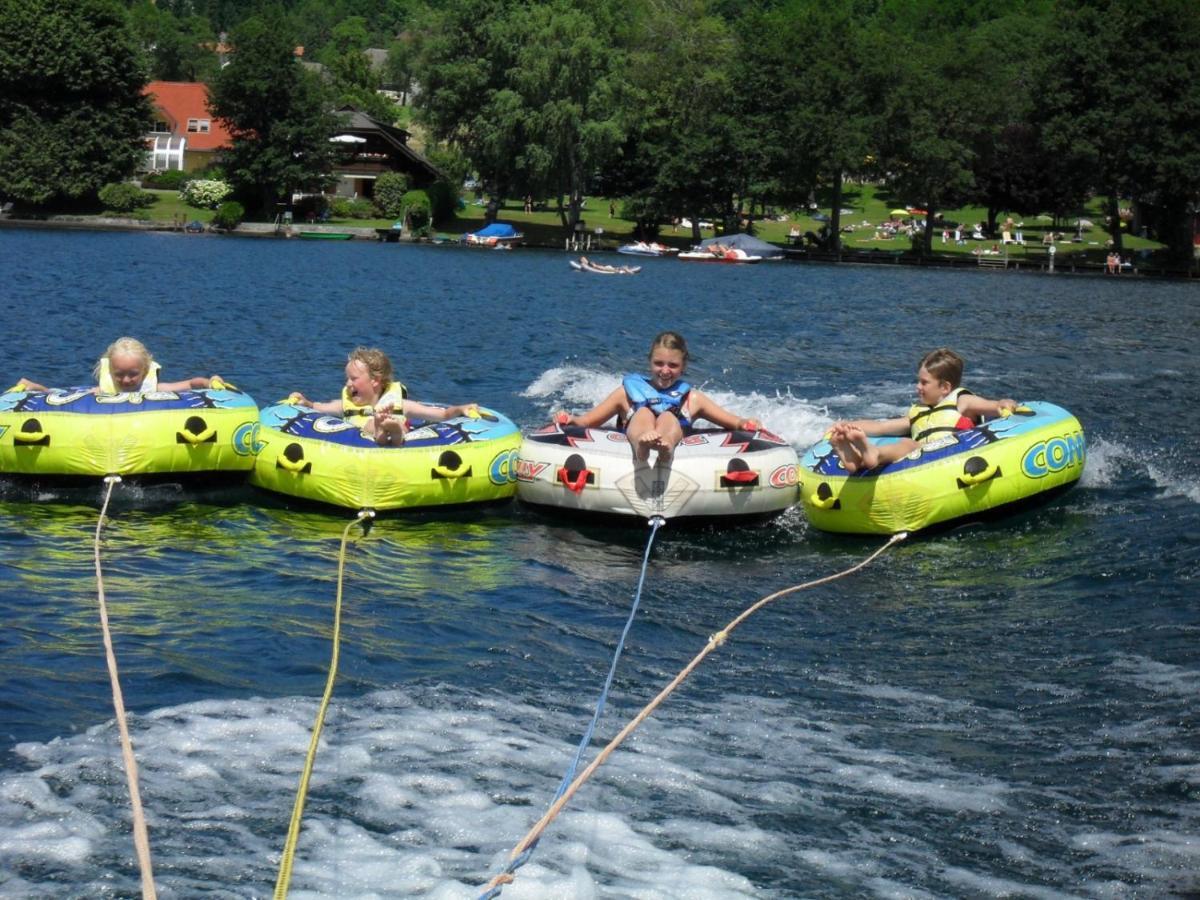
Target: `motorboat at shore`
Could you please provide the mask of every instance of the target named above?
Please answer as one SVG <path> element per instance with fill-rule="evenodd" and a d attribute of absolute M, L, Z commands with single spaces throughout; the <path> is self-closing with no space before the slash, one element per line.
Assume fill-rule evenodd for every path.
<path fill-rule="evenodd" d="M 460 240 L 468 246 L 491 248 L 508 247 L 524 240 L 524 234 L 517 231 L 515 227 L 509 223 L 495 222 L 483 228 L 476 232 L 464 234 Z"/>
<path fill-rule="evenodd" d="M 721 253 L 713 252 L 709 250 L 696 250 L 679 253 L 677 258 L 685 261 L 732 264 L 748 264 L 757 263 L 763 260 L 762 256 L 748 254 L 741 250 L 734 249 Z"/>
<path fill-rule="evenodd" d="M 673 255 L 679 252 L 679 248 L 673 247 L 655 242 L 636 241 L 632 243 L 623 245 L 618 248 L 617 252 L 622 254 L 646 257 L 660 257 Z"/>

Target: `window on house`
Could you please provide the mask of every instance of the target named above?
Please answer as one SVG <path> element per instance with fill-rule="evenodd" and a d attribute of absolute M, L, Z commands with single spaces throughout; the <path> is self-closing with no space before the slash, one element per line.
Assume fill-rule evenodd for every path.
<path fill-rule="evenodd" d="M 165 121 L 156 119 L 153 124 L 152 133 L 169 134 L 170 130 L 168 123 Z"/>
<path fill-rule="evenodd" d="M 209 133 L 210 129 L 210 119 L 189 118 L 187 130 L 192 133 Z"/>

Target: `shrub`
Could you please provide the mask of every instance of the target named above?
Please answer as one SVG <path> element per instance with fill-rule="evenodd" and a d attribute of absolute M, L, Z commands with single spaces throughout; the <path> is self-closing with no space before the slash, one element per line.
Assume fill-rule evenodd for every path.
<path fill-rule="evenodd" d="M 388 172 L 380 175 L 376 180 L 374 194 L 374 202 L 386 217 L 397 218 L 403 214 L 403 199 L 409 188 L 409 178 L 402 173 Z"/>
<path fill-rule="evenodd" d="M 181 190 L 183 186 L 191 177 L 189 173 L 181 170 L 168 170 L 148 174 L 142 178 L 142 186 L 146 188 L 152 188 L 166 190 Z"/>
<path fill-rule="evenodd" d="M 293 204 L 294 217 L 296 221 L 307 221 L 310 217 L 318 219 L 322 218 L 330 206 L 328 198 L 323 195 L 311 194 L 302 197 Z"/>
<path fill-rule="evenodd" d="M 444 180 L 438 180 L 425 189 L 429 199 L 431 219 L 436 223 L 445 221 L 453 217 L 459 200 L 458 190 L 450 183 Z"/>
<path fill-rule="evenodd" d="M 407 217 L 409 228 L 415 232 L 430 224 L 432 220 L 430 197 L 425 190 L 413 190 L 405 194 L 403 198 L 404 215 Z"/>
<path fill-rule="evenodd" d="M 191 206 L 202 209 L 216 209 L 231 192 L 232 188 L 223 181 L 207 179 L 200 179 L 187 182 L 180 192 L 182 199 Z"/>
<path fill-rule="evenodd" d="M 236 201 L 228 201 L 221 204 L 212 220 L 212 226 L 226 230 L 234 229 L 243 221 L 245 214 L 244 206 Z"/>
<path fill-rule="evenodd" d="M 99 198 L 105 209 L 112 212 L 126 214 L 155 204 L 157 198 L 153 195 L 128 182 L 106 184 L 99 192 Z"/>
<path fill-rule="evenodd" d="M 342 197 L 338 197 L 331 200 L 330 207 L 333 217 L 341 219 L 367 219 L 379 217 L 379 212 L 371 201 L 363 199 L 351 199 Z"/>

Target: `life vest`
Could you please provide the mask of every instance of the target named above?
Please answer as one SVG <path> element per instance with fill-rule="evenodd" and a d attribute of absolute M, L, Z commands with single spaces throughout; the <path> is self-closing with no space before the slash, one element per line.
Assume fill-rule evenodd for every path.
<path fill-rule="evenodd" d="M 374 406 L 358 406 L 352 399 L 347 387 L 343 387 L 341 399 L 343 416 L 347 421 L 360 427 L 364 427 L 368 419 L 372 416 L 376 406 L 383 406 L 390 403 L 393 407 L 393 415 L 397 416 L 404 422 L 403 407 L 403 401 L 407 396 L 407 391 L 404 385 L 398 382 L 390 382 L 386 387 Z"/>
<path fill-rule="evenodd" d="M 688 395 L 692 386 L 681 379 L 663 391 L 654 387 L 646 376 L 641 374 L 631 374 L 624 377 L 622 384 L 631 405 L 631 414 L 642 408 L 649 408 L 656 416 L 666 412 L 671 412 L 679 418 L 681 426 L 686 427 L 690 425 L 690 421 L 686 415 L 685 409 Z"/>
<path fill-rule="evenodd" d="M 958 398 L 963 394 L 971 395 L 971 391 L 961 387 L 951 391 L 944 399 L 932 407 L 921 404 L 913 404 L 908 413 L 912 440 L 923 442 L 936 435 L 972 428 L 975 424 L 972 420 L 960 413 L 957 406 Z"/>
<path fill-rule="evenodd" d="M 99 375 L 98 380 L 100 393 L 109 394 L 122 393 L 117 388 L 112 376 L 109 357 L 105 356 L 99 362 Z M 151 362 L 145 375 L 136 392 L 140 393 L 156 391 L 158 387 L 158 374 L 161 367 L 157 362 Z"/>

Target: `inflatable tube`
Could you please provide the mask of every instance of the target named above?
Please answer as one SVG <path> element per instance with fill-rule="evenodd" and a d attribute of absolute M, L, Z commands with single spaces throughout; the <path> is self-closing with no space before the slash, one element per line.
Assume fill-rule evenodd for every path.
<path fill-rule="evenodd" d="M 1026 501 L 1043 499 L 1074 484 L 1082 474 L 1086 459 L 1085 437 L 1079 421 L 1067 411 L 1050 403 L 1031 402 L 1005 417 L 925 443 L 907 458 L 873 470 L 848 475 L 826 439 L 809 449 L 801 460 L 800 493 L 803 509 L 813 526 L 830 532 L 888 534 L 919 529 L 1015 507 Z M 896 438 L 878 438 L 877 443 L 892 442 Z"/>
<path fill-rule="evenodd" d="M 11 391 L 0 395 L 0 472 L 7 474 L 54 476 L 142 475 L 247 471 L 253 466 L 255 433 L 258 429 L 258 408 L 249 396 L 227 385 L 221 388 L 190 391 L 102 394 L 91 393 L 88 387 L 45 392 Z"/>
<path fill-rule="evenodd" d="M 509 499 L 515 491 L 513 470 L 521 432 L 506 417 L 481 408 L 479 417 L 458 417 L 434 424 L 413 420 L 403 446 L 379 446 L 356 426 L 337 416 L 321 414 L 305 406 L 282 404 L 265 408 L 260 415 L 259 447 L 250 482 L 267 490 L 315 502 L 353 509 L 389 510 Z"/>
<path fill-rule="evenodd" d="M 596 274 L 611 275 L 629 275 L 636 274 L 641 271 L 642 266 L 624 266 L 616 267 L 605 265 L 598 265 L 590 262 L 586 264 L 579 261 L 570 260 L 569 265 L 576 271 L 582 271 Z"/>
<path fill-rule="evenodd" d="M 551 424 L 525 437 L 516 466 L 518 499 L 526 503 L 567 512 L 615 516 L 682 518 L 771 517 L 784 511 L 796 501 L 797 453 L 786 441 L 770 432 L 728 431 L 701 428 L 692 430 L 676 449 L 670 467 L 635 461 L 624 432 L 614 429 Z"/>

